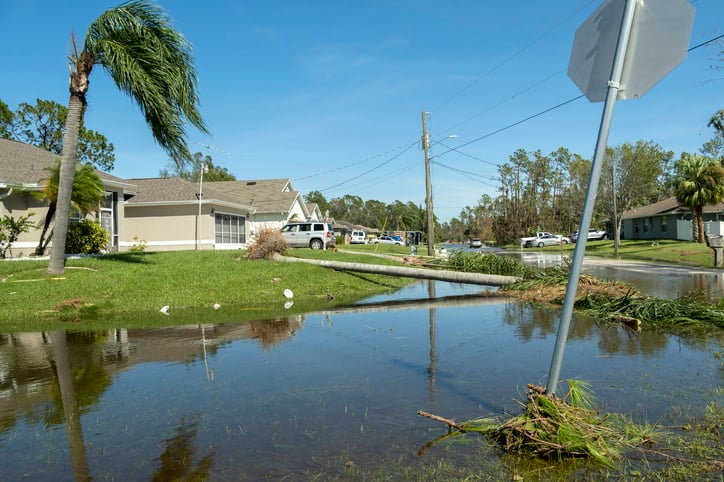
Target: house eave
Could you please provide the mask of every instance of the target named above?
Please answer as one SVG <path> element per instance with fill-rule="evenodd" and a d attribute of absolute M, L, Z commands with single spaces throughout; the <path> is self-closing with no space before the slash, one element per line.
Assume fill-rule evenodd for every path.
<path fill-rule="evenodd" d="M 215 200 L 202 200 L 200 204 L 198 200 L 184 200 L 182 201 L 159 201 L 137 202 L 127 202 L 125 205 L 125 209 L 136 207 L 151 207 L 174 206 L 189 206 L 208 205 L 224 207 L 238 209 L 247 211 L 251 211 L 252 207 L 247 205 Z"/>

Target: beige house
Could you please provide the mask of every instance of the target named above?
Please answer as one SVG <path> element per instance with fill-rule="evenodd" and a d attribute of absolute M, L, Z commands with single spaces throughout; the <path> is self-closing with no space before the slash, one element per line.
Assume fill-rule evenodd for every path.
<path fill-rule="evenodd" d="M 46 202 L 37 197 L 43 186 L 43 182 L 49 175 L 49 171 L 54 165 L 59 156 L 42 149 L 15 141 L 0 138 L 0 216 L 10 215 L 16 218 L 34 213 L 30 219 L 37 224 L 38 228 L 22 235 L 12 246 L 11 254 L 16 257 L 32 254 L 38 244 L 43 221 L 48 209 Z M 95 215 L 110 234 L 110 249 L 117 249 L 119 245 L 119 234 L 122 230 L 124 214 L 124 201 L 135 194 L 135 186 L 127 181 L 97 170 L 105 190 L 105 197 Z"/>
<path fill-rule="evenodd" d="M 227 195 L 235 199 L 239 202 L 248 204 L 251 208 L 249 221 L 250 235 L 254 236 L 259 229 L 266 228 L 280 228 L 289 221 L 318 220 L 318 208 L 310 213 L 309 209 L 300 193 L 294 189 L 292 182 L 288 179 L 272 179 L 268 180 L 225 181 L 208 183 L 209 188 Z"/>
<path fill-rule="evenodd" d="M 140 245 L 152 251 L 195 249 L 243 249 L 259 229 L 266 227 L 277 229 L 292 220 L 318 220 L 321 215 L 316 205 L 307 206 L 299 192 L 294 189 L 290 179 L 282 179 L 194 183 L 175 177 L 124 180 L 100 171 L 96 171 L 103 183 L 106 195 L 97 211 L 88 217 L 98 219 L 110 235 L 109 250 L 125 251 Z M 32 194 L 42 189 L 42 183 L 58 156 L 36 147 L 5 139 L 0 139 L 0 216 L 10 215 L 16 218 L 34 212 L 32 220 L 40 225 L 47 211 L 47 203 Z M 41 232 L 39 228 L 22 236 L 12 247 L 11 255 L 15 257 L 33 254 Z"/>

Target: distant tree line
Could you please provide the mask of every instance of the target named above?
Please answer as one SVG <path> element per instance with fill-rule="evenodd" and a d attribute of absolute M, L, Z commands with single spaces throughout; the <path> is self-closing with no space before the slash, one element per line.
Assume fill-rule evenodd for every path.
<path fill-rule="evenodd" d="M 548 231 L 569 234 L 578 228 L 591 168 L 591 160 L 562 147 L 549 154 L 518 149 L 496 169 L 500 183 L 497 196 L 482 195 L 475 205 L 464 207 L 458 216 L 440 225 L 435 219 L 437 240 L 463 240 L 473 237 L 504 243 L 514 242 L 520 237 L 540 231 Z M 675 195 L 681 204 L 691 208 L 695 218 L 701 220 L 701 206 L 721 202 L 724 198 L 724 111 L 719 110 L 707 124 L 716 131 L 715 136 L 701 147 L 697 154 L 683 153 L 675 160 L 673 152 L 664 149 L 654 142 L 641 140 L 608 148 L 592 220 L 592 227 L 620 230 L 622 213 Z M 323 213 L 334 219 L 381 229 L 427 231 L 424 206 L 409 202 L 395 201 L 389 204 L 349 194 L 328 200 L 317 190 L 304 197 L 307 202 L 317 203 Z M 703 234 L 701 226 L 696 238 L 703 242 Z"/>

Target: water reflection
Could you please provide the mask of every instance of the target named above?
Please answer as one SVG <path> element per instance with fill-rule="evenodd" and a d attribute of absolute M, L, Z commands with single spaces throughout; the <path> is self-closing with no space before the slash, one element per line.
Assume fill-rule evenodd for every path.
<path fill-rule="evenodd" d="M 213 452 L 209 453 L 198 460 L 197 448 L 194 442 L 198 431 L 199 417 L 195 417 L 192 421 L 182 418 L 172 437 L 165 440 L 163 444 L 165 448 L 163 452 L 157 459 L 158 468 L 153 473 L 151 479 L 155 481 L 169 481 L 186 480 L 199 481 L 208 480 L 215 461 Z"/>
<path fill-rule="evenodd" d="M 371 470 L 382 461 L 413 465 L 444 460 L 463 466 L 481 467 L 481 454 L 475 447 L 435 445 L 419 460 L 416 452 L 441 431 L 416 415 L 420 408 L 462 419 L 514 411 L 526 384 L 545 381 L 559 312 L 468 293 L 457 300 L 439 298 L 454 293 L 457 287 L 437 282 L 419 282 L 405 290 L 400 301 L 387 294 L 362 306 L 344 307 L 327 312 L 241 324 L 201 324 L 159 329 L 119 329 L 93 333 L 67 332 L 0 334 L 0 460 L 2 479 L 61 480 L 175 480 L 179 479 L 252 480 L 281 478 L 338 477 L 347 461 Z M 630 412 L 635 418 L 653 421 L 683 416 L 676 406 L 684 406 L 691 416 L 717 397 L 722 374 L 714 353 L 721 350 L 719 341 L 682 339 L 661 333 L 633 333 L 618 325 L 599 325 L 594 318 L 575 317 L 562 375 L 590 380 L 607 410 Z M 416 295 L 421 301 L 416 307 L 411 300 Z"/>

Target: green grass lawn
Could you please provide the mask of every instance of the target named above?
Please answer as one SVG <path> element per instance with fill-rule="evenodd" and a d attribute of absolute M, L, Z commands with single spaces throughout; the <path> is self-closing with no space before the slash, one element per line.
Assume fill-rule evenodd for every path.
<path fill-rule="evenodd" d="M 207 319 L 209 323 L 240 321 L 324 310 L 330 307 L 353 302 L 371 295 L 398 289 L 412 281 L 405 278 L 337 271 L 313 265 L 244 259 L 240 251 L 181 251 L 124 253 L 68 260 L 63 276 L 46 276 L 47 260 L 0 261 L 0 332 L 49 329 L 61 323 L 81 328 L 98 329 L 123 325 L 129 327 L 193 324 Z M 620 258 L 711 267 L 714 256 L 707 246 L 691 242 L 663 241 L 656 244 L 643 241 L 623 241 L 619 251 Z M 379 254 L 401 257 L 410 253 L 410 247 L 383 245 L 339 245 L 339 251 L 288 250 L 290 256 L 362 263 L 395 264 L 395 261 L 372 255 Z M 587 244 L 586 255 L 613 257 L 613 241 L 594 241 Z M 539 248 L 545 251 L 561 251 L 573 254 L 573 244 L 562 247 Z M 282 293 L 289 288 L 294 294 L 292 307 L 283 306 L 289 301 Z M 159 311 L 165 304 L 170 307 L 170 316 L 163 315 Z M 427 249 L 418 247 L 418 254 L 425 255 Z"/>
<path fill-rule="evenodd" d="M 700 244 L 695 242 L 670 240 L 653 241 L 638 240 L 634 241 L 622 240 L 619 247 L 619 258 L 624 259 L 630 259 L 655 262 L 705 267 L 713 267 L 713 251 L 705 244 Z M 585 255 L 609 258 L 614 258 L 614 243 L 611 239 L 603 241 L 587 241 Z M 575 244 L 559 246 L 550 246 L 542 248 L 525 248 L 530 251 L 539 250 L 548 252 L 555 251 L 562 251 L 572 255 L 575 248 Z"/>
<path fill-rule="evenodd" d="M 351 302 L 377 293 L 399 289 L 411 280 L 377 275 L 341 272 L 306 264 L 243 259 L 238 251 L 182 251 L 164 252 L 123 253 L 67 260 L 64 276 L 46 276 L 47 261 L 0 261 L 0 331 L 37 330 L 55 326 L 60 322 L 77 324 L 81 327 L 101 328 L 107 326 L 156 326 L 167 324 L 197 323 L 206 316 L 210 322 L 239 321 L 321 310 L 327 307 Z M 306 249 L 289 250 L 290 255 L 380 264 L 393 262 L 364 255 L 350 255 L 331 251 L 317 252 Z M 290 289 L 294 293 L 293 306 L 285 309 L 284 289 Z M 165 305 L 170 306 L 170 317 L 158 312 Z M 213 306 L 217 303 L 222 306 L 217 311 Z M 330 302 L 328 294 L 334 297 Z"/>

